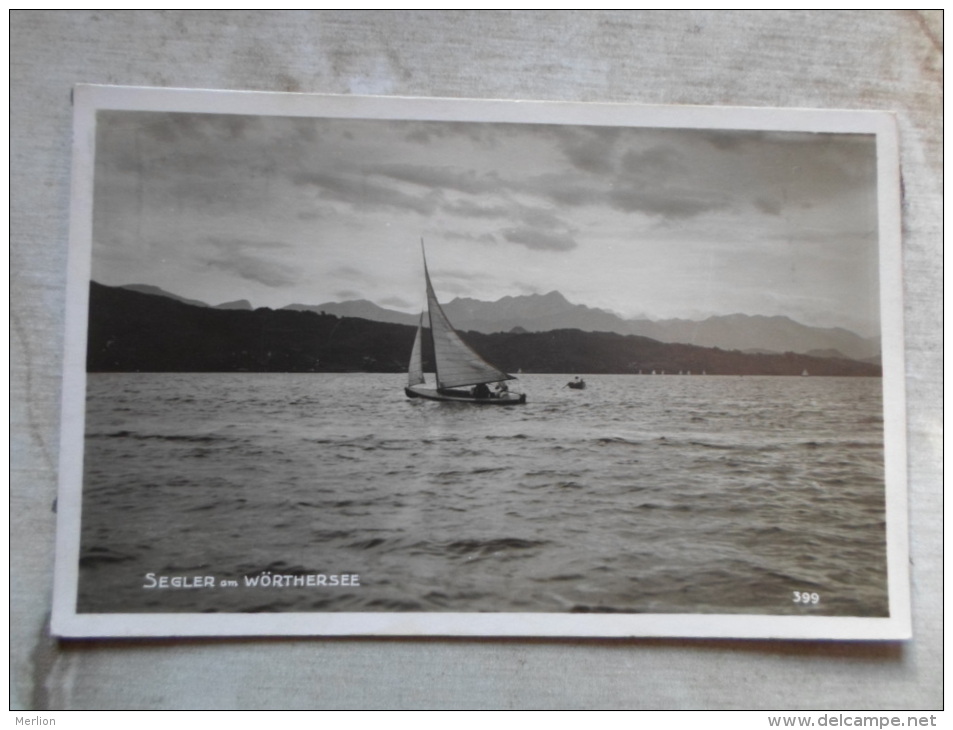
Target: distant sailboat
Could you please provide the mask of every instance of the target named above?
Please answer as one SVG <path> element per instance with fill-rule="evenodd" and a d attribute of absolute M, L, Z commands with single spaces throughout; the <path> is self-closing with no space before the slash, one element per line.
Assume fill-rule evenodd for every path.
<path fill-rule="evenodd" d="M 429 328 L 425 327 L 425 313 L 421 314 L 412 350 L 408 372 L 408 383 L 404 393 L 411 398 L 422 398 L 430 400 L 488 405 L 515 405 L 527 402 L 525 394 L 511 391 L 505 382 L 516 378 L 490 364 L 464 342 L 447 318 L 435 295 L 424 256 L 424 267 L 427 301 L 427 317 Z M 427 388 L 422 365 L 422 343 L 426 336 L 433 342 L 436 388 Z M 488 385 L 492 383 L 497 383 L 492 391 Z"/>

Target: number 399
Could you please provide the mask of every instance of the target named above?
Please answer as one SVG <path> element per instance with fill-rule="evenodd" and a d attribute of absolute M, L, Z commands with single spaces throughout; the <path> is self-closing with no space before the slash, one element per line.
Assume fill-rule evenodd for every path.
<path fill-rule="evenodd" d="M 820 600 L 820 595 L 815 592 L 811 592 L 793 591 L 793 602 L 797 604 L 818 604 Z"/>

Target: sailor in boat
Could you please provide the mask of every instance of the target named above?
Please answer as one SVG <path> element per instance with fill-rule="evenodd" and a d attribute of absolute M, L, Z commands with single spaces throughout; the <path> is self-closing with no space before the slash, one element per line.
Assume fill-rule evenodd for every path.
<path fill-rule="evenodd" d="M 473 389 L 472 393 L 474 398 L 481 399 L 487 399 L 492 397 L 492 394 L 488 386 L 484 382 L 476 385 Z"/>

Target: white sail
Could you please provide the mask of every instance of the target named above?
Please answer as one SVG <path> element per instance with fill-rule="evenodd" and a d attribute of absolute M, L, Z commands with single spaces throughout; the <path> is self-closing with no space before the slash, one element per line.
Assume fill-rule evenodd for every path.
<path fill-rule="evenodd" d="M 418 385 L 426 382 L 423 373 L 421 349 L 422 351 L 423 314 L 422 312 L 412 350 L 408 372 L 408 386 Z"/>
<path fill-rule="evenodd" d="M 436 298 L 424 260 L 429 315 L 434 347 L 435 367 L 438 388 L 449 388 L 508 380 L 514 377 L 496 368 L 484 360 L 463 341 L 450 323 Z"/>

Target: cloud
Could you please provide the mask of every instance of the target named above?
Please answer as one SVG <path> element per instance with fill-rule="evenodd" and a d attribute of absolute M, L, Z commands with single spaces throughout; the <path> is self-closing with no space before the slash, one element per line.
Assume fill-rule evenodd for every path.
<path fill-rule="evenodd" d="M 317 143 L 317 129 L 313 120 L 306 118 L 299 118 L 295 117 L 289 119 L 289 123 L 297 135 L 300 142 L 307 144 Z"/>
<path fill-rule="evenodd" d="M 364 278 L 366 273 L 353 266 L 338 266 L 330 271 L 329 273 L 336 278 Z"/>
<path fill-rule="evenodd" d="M 503 205 L 485 205 L 473 202 L 467 199 L 464 199 L 446 203 L 442 205 L 441 210 L 448 214 L 465 218 L 489 219 L 494 218 L 504 218 L 509 216 L 511 212 L 511 208 Z"/>
<path fill-rule="evenodd" d="M 526 186 L 527 192 L 532 192 L 560 206 L 578 206 L 594 204 L 604 200 L 604 184 L 583 182 L 577 177 L 561 175 L 546 175 L 537 177 Z"/>
<path fill-rule="evenodd" d="M 288 287 L 296 284 L 298 280 L 293 268 L 249 254 L 241 252 L 229 255 L 221 255 L 204 259 L 204 263 L 212 267 L 250 281 L 257 282 L 269 287 L 275 288 Z"/>
<path fill-rule="evenodd" d="M 403 132 L 402 140 L 426 146 L 448 138 L 465 138 L 476 144 L 493 147 L 496 143 L 496 136 L 491 125 L 467 122 L 409 121 L 400 122 L 394 122 L 389 123 L 394 129 L 409 130 Z"/>
<path fill-rule="evenodd" d="M 393 307 L 399 309 L 408 309 L 414 306 L 414 304 L 398 296 L 392 296 L 381 299 L 378 303 L 380 306 L 389 307 Z"/>
<path fill-rule="evenodd" d="M 205 241 L 212 245 L 213 254 L 198 257 L 199 262 L 213 268 L 239 277 L 246 280 L 259 283 L 272 288 L 288 287 L 297 284 L 299 280 L 297 268 L 275 261 L 272 255 L 275 249 L 286 248 L 285 244 L 209 238 Z"/>
<path fill-rule="evenodd" d="M 409 141 L 421 144 L 428 144 L 430 141 L 430 134 L 422 128 L 411 131 L 405 138 L 408 142 Z"/>
<path fill-rule="evenodd" d="M 657 179 L 638 179 L 624 175 L 585 180 L 579 177 L 549 176 L 537 178 L 532 187 L 536 194 L 557 208 L 592 206 L 604 206 L 623 213 L 641 213 L 660 217 L 682 219 L 725 207 L 728 203 L 722 192 L 707 190 L 703 187 L 691 188 L 684 186 L 664 185 Z"/>
<path fill-rule="evenodd" d="M 618 156 L 616 145 L 621 132 L 618 128 L 604 127 L 583 128 L 570 126 L 564 127 L 553 126 L 548 130 L 551 136 L 555 137 L 562 152 L 570 163 L 576 168 L 584 172 L 602 175 L 614 172 Z"/>
<path fill-rule="evenodd" d="M 681 153 L 673 147 L 668 145 L 661 145 L 642 150 L 630 150 L 623 155 L 621 162 L 621 167 L 624 173 L 637 178 L 657 181 L 661 179 L 667 179 L 675 175 L 680 176 L 690 174 L 690 166 L 685 162 Z"/>
<path fill-rule="evenodd" d="M 372 181 L 366 175 L 356 174 L 341 174 L 317 172 L 300 172 L 292 176 L 292 182 L 299 186 L 313 186 L 318 188 L 322 198 L 349 203 L 358 208 L 393 208 L 403 210 L 412 210 L 424 215 L 431 215 L 440 203 L 440 194 L 436 190 L 420 196 L 408 194 L 396 188 Z"/>
<path fill-rule="evenodd" d="M 754 200 L 754 204 L 757 209 L 766 214 L 773 216 L 779 216 L 781 213 L 781 203 L 777 200 L 759 197 Z"/>
<path fill-rule="evenodd" d="M 558 228 L 565 227 L 565 224 L 552 210 L 528 207 L 521 207 L 517 214 L 522 223 L 529 227 L 538 228 L 545 228 L 550 230 L 554 230 Z"/>
<path fill-rule="evenodd" d="M 589 173 L 602 174 L 614 172 L 616 161 L 616 157 L 614 153 L 614 140 L 608 140 L 595 136 L 568 146 L 563 150 L 569 160 L 576 168 Z"/>
<path fill-rule="evenodd" d="M 250 117 L 104 110 L 97 117 L 94 266 L 119 283 L 143 280 L 154 271 L 157 286 L 188 274 L 200 299 L 213 289 L 217 300 L 259 297 L 279 305 L 292 292 L 354 288 L 353 298 L 395 296 L 415 289 L 414 266 L 391 259 L 392 238 L 448 240 L 447 260 L 472 251 L 474 260 L 465 273 L 440 272 L 441 293 L 472 290 L 474 296 L 560 285 L 563 275 L 608 301 L 612 277 L 626 265 L 644 274 L 646 283 L 665 280 L 671 308 L 697 296 L 691 276 L 713 278 L 710 261 L 692 252 L 701 250 L 716 257 L 736 251 L 745 264 L 741 271 L 763 288 L 829 290 L 839 287 L 852 293 L 876 278 L 863 271 L 847 273 L 841 262 L 876 255 L 876 145 L 873 136 L 685 129 L 635 129 L 553 125 Z M 592 272 L 565 271 L 563 252 L 584 250 L 615 252 L 604 280 L 596 275 L 601 256 L 586 257 Z M 783 262 L 831 272 L 826 284 L 792 279 Z M 623 246 L 608 247 L 634 237 L 641 239 L 638 267 L 630 264 Z M 500 266 L 503 246 L 526 266 Z M 737 289 L 735 273 L 725 272 L 725 290 Z M 819 250 L 834 263 L 816 264 Z"/>
<path fill-rule="evenodd" d="M 143 135 L 155 141 L 165 144 L 174 142 L 179 143 L 191 140 L 216 142 L 222 140 L 242 140 L 252 131 L 261 127 L 261 121 L 258 117 L 245 115 L 184 113 L 178 112 L 114 112 L 101 112 L 98 121 L 105 125 L 125 122 L 123 115 L 130 120 L 134 120 L 136 114 L 143 114 L 140 120 L 145 120 L 139 127 Z"/>
<path fill-rule="evenodd" d="M 472 170 L 458 170 L 447 167 L 437 167 L 408 164 L 388 164 L 367 168 L 367 173 L 386 177 L 424 187 L 436 189 L 448 189 L 471 194 L 481 194 L 499 190 L 502 183 L 496 173 L 479 176 Z"/>
<path fill-rule="evenodd" d="M 710 129 L 708 130 L 695 130 L 694 135 L 721 151 L 728 151 L 762 139 L 766 136 L 762 132 L 747 130 L 720 130 Z"/>
<path fill-rule="evenodd" d="M 666 218 L 680 219 L 689 218 L 724 207 L 724 201 L 703 197 L 698 192 L 686 191 L 645 190 L 638 187 L 631 186 L 612 189 L 608 196 L 609 204 L 617 210 L 624 212 L 638 212 Z"/>
<path fill-rule="evenodd" d="M 456 240 L 488 244 L 494 244 L 498 243 L 498 239 L 491 233 L 474 234 L 447 229 L 439 231 L 439 237 L 448 240 Z"/>
<path fill-rule="evenodd" d="M 545 232 L 529 228 L 509 228 L 502 231 L 504 238 L 509 242 L 518 244 L 534 250 L 565 251 L 575 249 L 578 245 L 574 239 L 567 234 L 554 232 Z"/>

